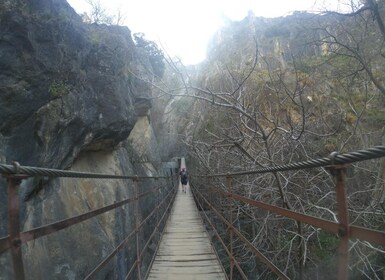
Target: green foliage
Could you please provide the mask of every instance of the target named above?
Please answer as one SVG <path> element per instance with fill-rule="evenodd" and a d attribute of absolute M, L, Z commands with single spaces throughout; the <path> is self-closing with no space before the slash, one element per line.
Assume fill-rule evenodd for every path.
<path fill-rule="evenodd" d="M 54 98 L 58 98 L 63 96 L 69 93 L 69 88 L 67 84 L 62 81 L 53 81 L 50 86 L 48 90 L 49 94 Z"/>
<path fill-rule="evenodd" d="M 324 261 L 331 260 L 330 256 L 337 250 L 339 243 L 339 238 L 334 234 L 329 233 L 324 231 L 320 231 L 318 235 L 318 243 L 313 252 L 321 261 Z"/>
<path fill-rule="evenodd" d="M 367 110 L 367 115 L 371 122 L 376 122 L 385 123 L 385 110 L 381 109 L 383 110 L 374 109 L 371 109 Z"/>

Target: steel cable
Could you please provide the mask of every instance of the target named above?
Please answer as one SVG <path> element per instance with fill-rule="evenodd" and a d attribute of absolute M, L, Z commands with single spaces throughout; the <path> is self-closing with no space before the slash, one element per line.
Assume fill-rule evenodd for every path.
<path fill-rule="evenodd" d="M 365 149 L 352 152 L 341 154 L 334 152 L 328 157 L 321 158 L 317 159 L 313 159 L 306 161 L 293 163 L 289 164 L 266 167 L 248 171 L 235 172 L 231 173 L 212 174 L 206 175 L 194 175 L 197 177 L 216 177 L 233 176 L 254 174 L 274 172 L 295 170 L 328 166 L 346 164 L 383 157 L 385 156 L 385 145 Z"/>
<path fill-rule="evenodd" d="M 143 176 L 139 177 L 134 175 L 135 176 L 115 175 L 111 174 L 93 173 L 89 172 L 69 171 L 56 169 L 42 168 L 26 166 L 22 166 L 15 162 L 12 164 L 14 165 L 0 164 L 0 173 L 5 174 L 20 174 L 32 176 L 60 177 L 83 178 L 88 178 L 111 179 L 129 179 L 133 180 L 138 179 L 156 179 L 167 178 L 164 176 Z"/>
<path fill-rule="evenodd" d="M 294 170 L 329 166 L 339 164 L 345 164 L 372 159 L 380 158 L 385 156 L 385 145 L 351 152 L 342 154 L 333 153 L 328 157 L 327 157 L 283 165 L 273 166 L 261 168 L 254 170 L 230 173 L 214 174 L 204 176 L 215 177 L 230 176 L 245 175 L 252 174 Z M 93 173 L 43 168 L 24 166 L 19 165 L 16 161 L 13 165 L 0 164 L 0 173 L 7 174 L 21 174 L 33 176 L 62 177 L 87 178 L 134 179 L 138 178 L 143 179 L 151 179 L 166 178 L 162 176 L 154 177 L 143 177 Z"/>

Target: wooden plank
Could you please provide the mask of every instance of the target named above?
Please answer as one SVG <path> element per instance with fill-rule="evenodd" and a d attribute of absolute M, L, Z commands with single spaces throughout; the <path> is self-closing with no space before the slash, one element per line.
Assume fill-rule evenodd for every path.
<path fill-rule="evenodd" d="M 204 227 L 188 185 L 186 193 L 182 192 L 180 185 L 179 190 L 162 238 L 160 246 L 147 279 L 191 280 L 202 279 L 212 280 L 210 279 L 227 279 L 209 241 L 209 237 Z"/>

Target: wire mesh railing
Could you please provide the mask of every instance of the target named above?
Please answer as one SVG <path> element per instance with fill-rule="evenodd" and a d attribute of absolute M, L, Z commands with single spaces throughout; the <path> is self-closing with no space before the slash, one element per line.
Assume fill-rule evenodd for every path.
<path fill-rule="evenodd" d="M 113 258 L 129 247 L 131 251 L 129 255 L 135 258 L 124 258 L 128 261 L 124 266 L 127 271 L 125 279 L 143 279 L 148 272 L 149 266 L 143 265 L 144 258 L 148 262 L 153 256 L 149 254 L 149 245 L 158 242 L 159 240 L 176 194 L 177 187 L 176 176 L 127 176 L 70 171 L 42 168 L 20 166 L 17 162 L 12 165 L 0 164 L 0 172 L 7 181 L 8 219 L 8 234 L 0 238 L 0 256 L 6 253 L 10 254 L 13 269 L 10 271 L 12 279 L 23 279 L 28 278 L 26 272 L 26 263 L 36 262 L 32 252 L 27 257 L 22 248 L 34 240 L 39 240 L 93 220 L 114 211 L 126 211 L 124 216 L 128 216 L 133 220 L 133 224 L 128 227 L 132 230 L 124 230 L 126 234 L 109 253 L 98 261 L 92 269 L 87 267 L 82 269 L 85 273 L 81 278 L 90 279 L 98 278 L 100 272 L 107 267 Z M 67 180 L 72 177 L 74 181 L 82 179 L 93 180 L 110 180 L 123 182 L 122 189 L 130 189 L 126 192 L 130 197 L 122 198 L 102 206 L 94 207 L 90 210 L 80 214 L 67 217 L 26 230 L 21 230 L 20 217 L 24 207 L 19 190 L 23 188 L 22 181 L 35 177 L 45 176 L 55 180 Z M 90 232 L 83 232 L 85 236 L 95 234 Z M 92 190 L 88 195 L 88 199 L 92 200 Z M 74 236 L 72 242 L 78 242 Z"/>
<path fill-rule="evenodd" d="M 246 273 L 243 271 L 239 254 L 234 253 L 235 237 L 238 243 L 243 243 L 244 247 L 280 279 L 290 279 L 286 272 L 275 265 L 273 260 L 268 258 L 255 244 L 253 239 L 244 235 L 236 226 L 237 221 L 234 215 L 240 210 L 240 205 L 259 210 L 293 220 L 301 226 L 302 223 L 333 234 L 338 237 L 338 270 L 336 274 L 339 279 L 348 279 L 349 271 L 349 240 L 355 239 L 376 244 L 380 246 L 385 246 L 385 231 L 358 226 L 350 223 L 347 206 L 346 185 L 346 165 L 355 162 L 383 157 L 385 156 L 385 146 L 379 146 L 369 149 L 343 154 L 332 153 L 330 157 L 285 165 L 268 167 L 250 171 L 222 174 L 192 175 L 190 182 L 195 199 L 203 211 L 205 219 L 219 242 L 220 246 L 226 253 L 228 261 L 228 279 L 247 279 Z M 334 176 L 335 186 L 336 220 L 328 220 L 295 210 L 282 207 L 237 193 L 234 187 L 233 179 L 253 174 L 279 172 L 298 170 L 306 168 L 318 168 L 325 167 Z M 228 235 L 220 236 L 218 226 L 226 229 Z M 221 221 L 216 223 L 215 219 Z"/>

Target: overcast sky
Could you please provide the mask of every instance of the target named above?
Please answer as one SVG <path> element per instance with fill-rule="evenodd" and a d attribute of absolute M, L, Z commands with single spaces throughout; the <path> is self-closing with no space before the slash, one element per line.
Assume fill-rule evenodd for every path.
<path fill-rule="evenodd" d="M 125 19 L 125 23 L 133 33 L 137 32 L 141 32 L 145 33 L 147 39 L 156 41 L 172 56 L 179 56 L 185 65 L 198 63 L 205 59 L 207 42 L 217 29 L 222 25 L 225 18 L 229 18 L 232 20 L 239 20 L 244 18 L 251 9 L 256 16 L 271 17 L 275 17 L 287 15 L 296 10 L 309 10 L 314 11 L 320 9 L 321 0 L 100 0 L 101 4 L 108 9 L 110 14 L 116 14 L 119 9 L 124 15 Z M 79 13 L 90 11 L 90 7 L 85 0 L 67 0 L 72 7 Z M 330 9 L 331 5 L 321 5 Z M 335 3 L 340 2 L 336 0 L 329 0 Z"/>

